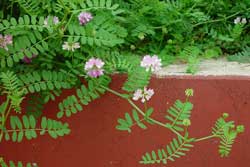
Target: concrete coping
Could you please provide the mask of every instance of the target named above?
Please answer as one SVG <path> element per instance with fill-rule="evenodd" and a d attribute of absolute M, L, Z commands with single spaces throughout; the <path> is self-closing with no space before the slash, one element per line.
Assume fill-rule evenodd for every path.
<path fill-rule="evenodd" d="M 213 78 L 220 77 L 230 78 L 234 77 L 241 78 L 250 78 L 250 63 L 246 63 L 230 62 L 228 61 L 224 58 L 219 58 L 221 59 L 216 59 L 202 60 L 199 65 L 198 71 L 194 75 L 189 73 L 185 73 L 188 65 L 186 64 L 173 64 L 163 68 L 155 73 L 156 76 L 161 78 L 162 77 L 178 77 L 176 78 L 183 77 L 187 78 L 191 77 L 193 78 L 202 77 L 208 77 L 208 76 Z"/>

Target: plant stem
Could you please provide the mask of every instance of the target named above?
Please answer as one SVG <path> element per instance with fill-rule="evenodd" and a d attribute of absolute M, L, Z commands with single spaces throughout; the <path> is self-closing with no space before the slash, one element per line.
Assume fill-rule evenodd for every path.
<path fill-rule="evenodd" d="M 127 94 L 122 94 L 107 87 L 103 86 L 101 86 L 101 87 L 114 94 L 122 98 L 127 99 L 129 98 L 125 95 Z"/>
<path fill-rule="evenodd" d="M 183 112 L 186 107 L 186 105 L 189 99 L 187 96 L 186 99 L 184 106 L 180 112 L 178 114 L 176 118 L 171 125 L 173 127 L 176 123 L 178 120 L 180 116 Z"/>
<path fill-rule="evenodd" d="M 165 124 L 159 121 L 149 117 L 148 119 L 154 123 L 165 128 L 169 129 L 170 130 L 177 135 L 182 138 L 184 138 L 181 134 L 172 128 L 169 127 Z M 129 99 L 127 99 L 128 101 L 131 105 L 133 107 L 142 115 L 145 116 L 145 113 L 135 104 L 134 103 L 134 102 Z"/>
<path fill-rule="evenodd" d="M 7 97 L 7 99 L 5 103 L 6 103 L 4 109 L 0 112 L 2 113 L 1 128 L 0 139 L 0 143 L 2 141 L 3 133 L 3 129 L 6 121 L 5 112 L 7 109 L 8 108 L 10 99 Z M 11 107 L 9 107 L 9 109 L 7 113 L 9 113 L 9 111 Z"/>
<path fill-rule="evenodd" d="M 147 101 L 145 101 L 144 104 L 144 109 L 146 112 L 148 108 L 147 107 Z"/>
<path fill-rule="evenodd" d="M 111 89 L 103 86 L 101 87 L 112 93 L 118 96 L 127 100 L 133 108 L 137 110 L 143 117 L 145 117 L 145 113 L 130 99 L 125 95 Z M 177 135 L 183 139 L 185 138 L 178 132 L 172 128 L 169 127 L 165 124 L 159 121 L 152 118 L 148 118 L 149 120 L 153 122 L 153 123 L 168 129 L 170 130 Z"/>
<path fill-rule="evenodd" d="M 206 140 L 217 137 L 217 135 L 210 135 L 208 136 L 196 139 L 195 138 L 195 142 L 203 141 Z"/>
<path fill-rule="evenodd" d="M 243 11 L 238 11 L 240 12 L 237 12 L 231 15 L 221 19 L 211 20 L 210 20 L 203 22 L 198 23 L 193 26 L 194 27 L 196 27 L 203 24 L 212 23 L 223 21 L 231 18 L 234 17 L 242 12 Z M 250 9 L 249 7 L 246 11 L 249 11 Z"/>
<path fill-rule="evenodd" d="M 9 115 L 12 108 L 13 107 L 9 106 L 8 110 L 7 110 L 3 124 L 3 126 L 5 126 L 6 120 L 7 120 Z"/>

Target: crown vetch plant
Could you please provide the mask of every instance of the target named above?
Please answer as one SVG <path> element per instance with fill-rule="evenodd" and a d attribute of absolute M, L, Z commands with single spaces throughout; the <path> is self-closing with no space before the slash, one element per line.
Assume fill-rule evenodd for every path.
<path fill-rule="evenodd" d="M 167 0 L 163 1 L 155 0 L 130 0 L 126 1 L 114 0 L 57 0 L 53 1 L 49 0 L 38 1 L 28 0 L 0 0 L 0 94 L 5 100 L 0 102 L 0 141 L 22 142 L 24 139 L 31 140 L 43 135 L 48 135 L 53 138 L 63 137 L 71 132 L 69 125 L 58 120 L 63 117 L 69 117 L 83 110 L 85 106 L 108 91 L 127 101 L 134 109 L 129 113 L 125 113 L 124 118 L 119 118 L 116 128 L 122 131 L 132 132 L 133 126 L 138 126 L 143 129 L 147 129 L 148 125 L 154 125 L 161 126 L 174 133 L 176 137 L 165 147 L 145 153 L 139 162 L 143 164 L 167 163 L 187 154 L 197 142 L 214 138 L 219 138 L 218 152 L 223 157 L 229 155 L 238 134 L 244 131 L 244 125 L 237 125 L 232 121 L 227 120 L 228 114 L 224 113 L 216 122 L 209 136 L 202 137 L 194 137 L 189 135 L 188 128 L 191 124 L 191 116 L 193 105 L 188 99 L 195 93 L 192 89 L 187 89 L 185 93 L 186 101 L 177 100 L 166 112 L 166 122 L 161 122 L 153 118 L 153 112 L 158 112 L 146 104 L 154 96 L 153 88 L 148 87 L 152 72 L 160 70 L 162 65 L 179 58 L 190 63 L 188 71 L 196 71 L 198 57 L 213 57 L 222 54 L 222 50 L 226 53 L 234 53 L 249 45 L 249 20 L 250 12 L 248 0 L 240 2 L 204 1 L 183 0 L 173 1 Z M 42 115 L 43 107 L 48 101 L 53 100 L 61 94 L 62 90 L 76 88 L 76 93 L 69 96 L 59 103 L 58 107 L 57 120 L 53 120 Z M 127 80 L 123 85 L 121 93 L 108 88 L 112 78 L 108 75 L 119 72 L 128 74 Z M 27 163 L 7 161 L 1 158 L 0 163 L 2 167 L 27 166 L 25 167 L 38 166 L 35 162 Z M 24 97 L 28 100 L 28 108 L 20 108 Z M 144 103 L 144 107 L 140 108 L 135 103 Z M 243 49 L 242 55 L 247 55 L 247 49 Z M 86 84 L 81 84 L 84 79 Z M 145 55 L 142 59 L 139 55 Z"/>

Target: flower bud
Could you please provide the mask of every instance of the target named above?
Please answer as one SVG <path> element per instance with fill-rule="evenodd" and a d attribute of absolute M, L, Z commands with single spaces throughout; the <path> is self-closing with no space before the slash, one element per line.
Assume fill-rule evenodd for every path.
<path fill-rule="evenodd" d="M 235 125 L 230 125 L 230 128 L 235 128 Z"/>
<path fill-rule="evenodd" d="M 236 131 L 239 133 L 243 133 L 245 129 L 244 125 L 239 125 L 236 127 Z"/>
<path fill-rule="evenodd" d="M 192 94 L 194 93 L 193 89 L 186 89 L 185 91 L 185 95 L 189 97 L 194 95 Z"/>
<path fill-rule="evenodd" d="M 229 114 L 227 113 L 223 113 L 222 117 L 225 119 L 229 117 Z"/>
<path fill-rule="evenodd" d="M 172 39 L 168 39 L 170 40 L 167 40 L 168 45 L 169 44 L 173 44 L 173 40 Z"/>
<path fill-rule="evenodd" d="M 139 39 L 142 40 L 145 38 L 144 33 L 139 33 L 138 36 Z"/>
<path fill-rule="evenodd" d="M 162 27 L 162 33 L 166 34 L 168 32 L 166 27 Z"/>
<path fill-rule="evenodd" d="M 184 119 L 183 121 L 183 125 L 187 127 L 191 125 L 191 123 L 190 119 Z"/>
<path fill-rule="evenodd" d="M 130 49 L 133 50 L 137 49 L 136 48 L 135 45 L 130 45 Z"/>

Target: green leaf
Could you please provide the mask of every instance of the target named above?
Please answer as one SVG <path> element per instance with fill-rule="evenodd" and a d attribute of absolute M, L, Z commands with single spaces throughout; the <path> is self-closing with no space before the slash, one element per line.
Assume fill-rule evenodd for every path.
<path fill-rule="evenodd" d="M 145 129 L 147 129 L 146 125 L 145 125 L 141 122 L 137 122 L 137 124 L 140 128 Z"/>
<path fill-rule="evenodd" d="M 173 106 L 168 109 L 167 111 L 169 115 L 164 116 L 172 123 L 167 125 L 171 125 L 169 126 L 177 131 L 183 131 L 184 129 L 183 120 L 188 119 L 189 119 L 191 115 L 191 111 L 193 108 L 193 107 L 192 103 L 188 102 L 184 102 L 184 103 L 177 99 Z"/>
<path fill-rule="evenodd" d="M 106 0 L 106 7 L 111 7 L 112 1 L 113 0 Z"/>
<path fill-rule="evenodd" d="M 132 71 L 128 73 L 128 77 L 127 81 L 124 84 L 122 88 L 124 90 L 129 92 L 133 92 L 138 89 L 142 89 L 149 84 L 149 80 L 151 75 L 148 71 L 147 73 L 145 69 L 141 67 L 138 67 L 132 70 Z"/>
<path fill-rule="evenodd" d="M 28 129 L 29 127 L 30 129 L 30 124 L 27 116 L 25 114 L 22 118 L 23 120 L 24 128 Z"/>
<path fill-rule="evenodd" d="M 21 142 L 23 138 L 24 134 L 24 133 L 25 132 L 21 131 L 18 133 L 17 142 Z"/>
<path fill-rule="evenodd" d="M 138 114 L 136 110 L 132 110 L 133 118 L 136 122 L 140 121 Z"/>
<path fill-rule="evenodd" d="M 154 111 L 153 108 L 150 108 L 146 111 L 145 116 L 147 118 L 149 118 L 153 112 Z"/>
<path fill-rule="evenodd" d="M 125 113 L 125 117 L 128 125 L 131 126 L 133 125 L 133 122 L 130 115 L 128 114 L 130 113 Z"/>
<path fill-rule="evenodd" d="M 41 126 L 42 129 L 46 129 L 47 127 L 47 121 L 46 117 L 42 117 Z"/>
<path fill-rule="evenodd" d="M 36 121 L 34 117 L 35 116 L 30 115 L 29 118 L 29 120 L 31 128 L 33 128 L 33 130 L 36 126 Z"/>
<path fill-rule="evenodd" d="M 17 132 L 15 130 L 12 134 L 12 141 L 15 142 L 17 141 Z"/>

